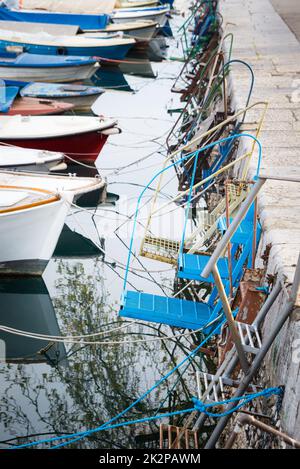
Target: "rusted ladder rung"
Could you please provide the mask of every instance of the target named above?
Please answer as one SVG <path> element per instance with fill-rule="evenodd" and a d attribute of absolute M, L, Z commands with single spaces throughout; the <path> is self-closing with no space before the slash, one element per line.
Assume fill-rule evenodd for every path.
<path fill-rule="evenodd" d="M 173 425 L 169 425 L 161 424 L 160 427 L 160 449 L 164 449 L 164 434 L 167 433 L 168 439 L 167 445 L 169 449 L 174 449 L 173 443 L 176 442 L 176 449 L 190 449 L 191 438 L 192 438 L 194 449 L 199 449 L 198 442 L 198 433 L 199 432 L 187 429 L 183 429 L 183 427 L 178 427 Z M 186 447 L 182 448 L 181 443 L 184 441 L 185 446 Z M 184 436 L 184 440 L 183 439 Z"/>

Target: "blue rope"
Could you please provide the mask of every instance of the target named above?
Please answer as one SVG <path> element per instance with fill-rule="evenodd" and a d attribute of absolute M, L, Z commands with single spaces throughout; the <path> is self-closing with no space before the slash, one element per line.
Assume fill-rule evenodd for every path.
<path fill-rule="evenodd" d="M 192 178 L 190 184 L 189 194 L 188 197 L 188 201 L 185 212 L 185 218 L 184 227 L 182 235 L 181 245 L 180 250 L 180 254 L 184 253 L 183 252 L 183 249 L 188 219 L 189 212 L 191 203 L 191 199 L 193 194 L 193 188 L 196 174 L 199 155 L 199 153 L 198 153 L 195 158 L 193 171 Z"/>
<path fill-rule="evenodd" d="M 254 399 L 261 397 L 267 397 L 271 395 L 282 395 L 283 391 L 282 388 L 269 388 L 260 392 L 237 397 L 214 403 L 205 404 L 195 398 L 191 398 L 194 404 L 193 408 L 186 409 L 163 414 L 156 415 L 139 419 L 129 421 L 107 426 L 98 431 L 106 431 L 138 424 L 171 417 L 188 413 L 191 413 L 196 410 L 196 411 L 203 412 L 207 415 L 211 417 L 218 418 L 228 415 L 235 412 L 248 403 Z M 208 408 L 227 404 L 231 402 L 237 402 L 242 401 L 239 405 L 227 412 L 219 414 L 209 412 L 207 409 Z M 63 443 L 50 449 L 57 449 L 61 447 L 66 445 L 66 443 Z M 67 443 L 68 444 L 73 443 L 78 440 L 73 440 Z"/>
<path fill-rule="evenodd" d="M 208 417 L 219 418 L 227 416 L 235 412 L 246 405 L 246 404 L 259 397 L 267 397 L 273 395 L 277 395 L 279 396 L 283 394 L 283 390 L 282 387 L 271 387 L 260 392 L 249 394 L 242 396 L 235 397 L 225 400 L 217 402 L 204 403 L 196 398 L 191 398 L 195 405 L 195 409 L 202 413 L 205 413 Z M 222 413 L 214 413 L 209 411 L 208 409 L 218 406 L 225 405 L 233 402 L 240 402 L 235 407 L 229 410 Z"/>
<path fill-rule="evenodd" d="M 260 291 L 266 294 L 267 295 L 269 295 L 270 292 L 268 287 L 264 286 L 260 286 L 262 287 L 256 287 L 255 289 L 256 291 Z"/>
<path fill-rule="evenodd" d="M 33 447 L 43 443 L 45 444 L 70 438 L 74 438 L 70 442 L 66 442 L 56 446 L 55 448 L 64 446 L 77 441 L 87 436 L 98 432 L 105 429 L 110 425 L 117 420 L 121 418 L 138 404 L 154 390 L 165 381 L 183 365 L 188 361 L 192 359 L 211 337 L 213 336 L 220 326 L 219 323 L 206 338 L 188 355 L 177 365 L 164 376 L 141 396 L 124 410 L 104 424 L 94 429 L 79 432 L 67 435 L 42 440 L 15 446 L 9 449 L 17 449 Z M 225 320 L 222 322 L 225 323 Z"/>
<path fill-rule="evenodd" d="M 106 424 L 96 429 L 86 432 L 86 436 L 96 432 L 112 430 L 115 429 L 152 421 L 184 414 L 191 413 L 195 410 L 214 418 L 219 418 L 233 413 L 254 399 L 261 397 L 267 397 L 273 395 L 283 395 L 283 389 L 279 387 L 272 387 L 274 388 L 269 388 L 257 393 L 254 393 L 217 402 L 205 404 L 196 398 L 192 398 L 194 405 L 194 407 L 177 411 L 156 415 L 139 419 L 131 420 L 111 425 Z M 227 412 L 217 414 L 208 411 L 207 409 L 213 407 L 227 404 L 233 402 L 241 402 L 236 407 Z M 79 437 L 70 441 L 59 444 L 50 449 L 56 449 L 73 443 L 82 438 Z M 32 444 L 27 445 L 20 445 L 12 449 L 26 447 Z M 55 438 L 43 441 L 50 442 L 56 440 Z M 62 439 L 68 438 L 70 436 L 63 436 Z M 35 444 L 39 444 L 43 442 L 41 441 Z"/>
<path fill-rule="evenodd" d="M 205 404 L 195 398 L 191 398 L 194 403 L 193 408 L 166 413 L 129 421 L 107 426 L 101 429 L 100 431 L 106 431 L 124 427 L 152 421 L 175 416 L 183 414 L 190 413 L 194 411 L 204 412 L 208 415 L 212 417 L 218 418 L 223 416 L 228 415 L 238 410 L 254 399 L 264 396 L 265 397 L 272 395 L 280 395 L 283 393 L 282 388 L 269 388 L 260 392 L 237 397 L 222 401 L 214 403 Z M 227 412 L 220 414 L 211 413 L 207 411 L 207 408 L 215 406 L 223 405 L 238 401 L 243 401 L 233 409 Z M 51 448 L 56 449 L 66 445 L 64 443 Z M 77 440 L 71 440 L 73 441 L 66 443 L 68 444 L 73 443 Z"/>

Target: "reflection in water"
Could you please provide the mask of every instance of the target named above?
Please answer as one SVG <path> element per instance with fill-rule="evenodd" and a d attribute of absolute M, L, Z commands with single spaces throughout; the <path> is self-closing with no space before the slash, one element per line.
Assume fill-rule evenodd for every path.
<path fill-rule="evenodd" d="M 106 289 L 101 262 L 95 261 L 93 271 L 87 275 L 83 264 L 60 261 L 58 265 L 58 277 L 56 283 L 57 296 L 53 300 L 59 326 L 56 321 L 51 302 L 44 284 L 44 294 L 36 287 L 30 289 L 29 283 L 22 288 L 16 283 L 14 289 L 6 282 L 2 283 L 1 296 L 9 307 L 9 314 L 4 323 L 16 328 L 58 335 L 60 330 L 62 335 L 91 335 L 108 329 L 112 332 L 97 336 L 96 341 L 111 343 L 103 345 L 67 344 L 65 352 L 62 346 L 58 346 L 59 353 L 67 356 L 67 366 L 61 366 L 59 359 L 55 367 L 46 366 L 37 374 L 26 364 L 15 366 L 9 364 L 0 368 L 0 379 L 5 397 L 1 405 L 2 440 L 11 436 L 47 433 L 63 433 L 95 427 L 116 415 L 131 403 L 155 381 L 176 363 L 191 346 L 192 340 L 185 339 L 179 342 L 142 342 L 138 344 L 117 344 L 123 341 L 152 338 L 167 331 L 149 326 L 132 326 L 128 329 L 112 330 L 124 325 L 118 318 L 116 304 L 112 302 Z M 161 402 L 160 412 L 186 405 L 193 390 L 194 379 L 191 380 L 192 390 L 189 383 L 180 383 L 181 376 L 177 375 L 142 402 L 127 418 L 144 416 L 155 411 Z M 153 423 L 148 427 L 130 427 L 92 436 L 75 445 L 76 447 L 101 448 L 136 447 L 135 437 L 146 429 L 153 433 L 157 432 L 157 425 Z M 33 353 L 32 349 L 17 337 L 6 337 L 9 343 L 19 345 L 9 346 L 9 355 L 19 356 Z M 39 343 L 34 348 L 35 353 L 46 344 Z M 17 288 L 20 296 L 6 292 Z M 179 381 L 175 392 L 172 388 L 175 381 Z"/>
<path fill-rule="evenodd" d="M 103 255 L 103 251 L 98 247 L 89 239 L 82 235 L 72 230 L 65 224 L 57 244 L 53 257 L 62 258 L 89 258 L 98 257 Z"/>
<path fill-rule="evenodd" d="M 142 56 L 138 58 L 134 57 L 130 58 L 119 65 L 120 70 L 125 74 L 138 76 L 148 78 L 156 78 L 156 74 L 153 69 L 151 62 L 148 60 L 147 56 Z"/>
<path fill-rule="evenodd" d="M 42 278 L 26 278 L 22 279 L 10 278 L 5 278 L 0 280 L 1 325 L 28 331 L 35 333 L 51 335 L 60 335 L 60 331 L 51 299 L 46 286 Z M 0 334 L 0 339 L 4 341 L 6 346 L 6 359 L 7 363 L 48 363 L 53 366 L 64 359 L 66 354 L 64 345 L 46 341 L 38 341 L 32 338 L 25 337 L 14 335 L 1 331 Z"/>
<path fill-rule="evenodd" d="M 121 91 L 132 92 L 134 91 L 130 86 L 121 70 L 116 66 L 111 66 L 105 65 L 100 68 L 90 79 L 91 83 L 95 86 L 99 86 L 105 89 Z"/>

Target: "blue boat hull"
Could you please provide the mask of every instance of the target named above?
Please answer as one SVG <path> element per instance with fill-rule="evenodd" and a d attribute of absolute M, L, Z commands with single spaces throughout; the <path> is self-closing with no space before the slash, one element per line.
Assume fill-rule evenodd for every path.
<path fill-rule="evenodd" d="M 104 14 L 102 15 L 76 14 L 29 11 L 23 11 L 11 10 L 0 6 L 0 20 L 9 21 L 31 22 L 42 23 L 61 24 L 79 26 L 83 30 L 96 30 L 105 29 L 109 20 L 109 16 Z"/>
<path fill-rule="evenodd" d="M 132 44 L 127 44 L 114 46 L 89 47 L 81 48 L 83 47 L 69 47 L 49 46 L 30 44 L 19 42 L 0 40 L 0 48 L 4 48 L 8 46 L 16 46 L 23 47 L 23 51 L 31 54 L 50 55 L 56 55 L 65 56 L 69 55 L 74 56 L 80 56 L 97 57 L 106 59 L 123 60 L 127 54 L 130 49 L 132 48 Z"/>

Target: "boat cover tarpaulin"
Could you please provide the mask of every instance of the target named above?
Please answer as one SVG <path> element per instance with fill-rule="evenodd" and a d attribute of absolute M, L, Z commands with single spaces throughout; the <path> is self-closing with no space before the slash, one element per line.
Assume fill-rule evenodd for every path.
<path fill-rule="evenodd" d="M 115 6 L 116 0 L 20 0 L 20 7 L 24 9 L 43 9 L 49 11 L 55 12 L 76 13 L 101 14 L 103 13 L 108 14 L 112 12 Z"/>
<path fill-rule="evenodd" d="M 88 14 L 48 12 L 49 11 L 36 10 L 32 11 L 18 10 L 10 10 L 0 6 L 0 20 L 19 22 L 34 22 L 46 24 L 55 24 L 79 26 L 85 29 L 105 29 L 109 20 L 109 16 L 105 14 Z"/>
<path fill-rule="evenodd" d="M 70 35 L 68 36 L 76 35 L 80 30 L 79 26 L 56 24 L 44 23 L 46 24 L 38 23 L 25 22 L 13 21 L 4 21 L 0 19 L 0 30 L 7 30 L 19 32 L 36 33 L 42 33 L 44 32 L 55 36 Z"/>

